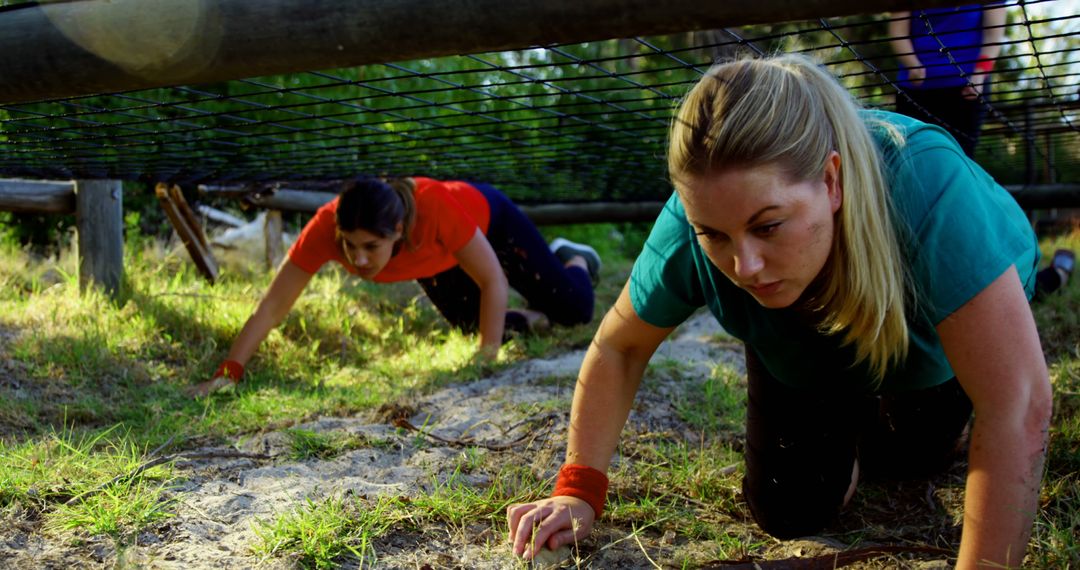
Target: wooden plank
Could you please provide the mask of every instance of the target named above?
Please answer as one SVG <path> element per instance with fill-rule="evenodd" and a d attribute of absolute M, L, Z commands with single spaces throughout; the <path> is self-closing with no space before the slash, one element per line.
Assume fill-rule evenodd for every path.
<path fill-rule="evenodd" d="M 1072 184 L 1061 183 L 1057 184 L 1031 185 L 1011 185 L 1006 187 L 1024 210 L 1060 208 L 1080 208 L 1080 184 Z"/>
<path fill-rule="evenodd" d="M 118 180 L 79 180 L 74 183 L 76 202 L 80 289 L 84 291 L 93 286 L 103 287 L 108 294 L 114 298 L 118 296 L 123 278 L 123 228 L 122 183 Z"/>
<path fill-rule="evenodd" d="M 753 2 L 725 2 L 690 0 L 474 0 L 453 3 L 442 0 L 83 0 L 67 2 L 38 2 L 9 6 L 0 15 L 0 104 L 175 85 L 217 82 L 233 79 L 451 55 L 528 48 L 540 45 L 684 32 L 744 25 L 954 5 L 956 0 L 760 0 Z"/>
<path fill-rule="evenodd" d="M 76 210 L 75 185 L 73 181 L 47 181 L 12 179 L 0 180 L 0 211 L 40 214 L 73 214 Z"/>
<path fill-rule="evenodd" d="M 209 247 L 196 218 L 187 206 L 178 188 L 164 183 L 157 183 L 155 190 L 159 202 L 174 229 L 189 253 L 191 258 L 200 274 L 211 283 L 215 283 L 218 276 L 218 269 L 216 261 Z"/>

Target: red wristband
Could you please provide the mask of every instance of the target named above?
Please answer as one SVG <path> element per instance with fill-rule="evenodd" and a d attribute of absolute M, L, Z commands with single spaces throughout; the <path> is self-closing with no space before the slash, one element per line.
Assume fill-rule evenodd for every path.
<path fill-rule="evenodd" d="M 602 515 L 608 487 L 608 479 L 605 474 L 591 467 L 577 464 L 566 464 L 561 467 L 558 475 L 555 489 L 551 496 L 572 496 L 583 500 L 593 508 L 595 515 L 595 519 L 599 519 Z"/>
<path fill-rule="evenodd" d="M 988 73 L 993 70 L 994 64 L 994 60 L 984 55 L 980 55 L 974 67 L 974 71 L 977 73 L 981 73 L 983 74 Z"/>
<path fill-rule="evenodd" d="M 238 362 L 231 360 L 226 360 L 218 367 L 213 378 L 224 377 L 234 383 L 238 383 L 242 379 L 244 372 L 244 366 Z"/>

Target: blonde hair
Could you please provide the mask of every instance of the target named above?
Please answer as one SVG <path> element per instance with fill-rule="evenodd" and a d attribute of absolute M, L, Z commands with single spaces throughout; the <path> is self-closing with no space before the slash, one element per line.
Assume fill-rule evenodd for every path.
<path fill-rule="evenodd" d="M 681 103 L 671 128 L 668 155 L 669 174 L 677 190 L 690 181 L 734 167 L 743 168 L 776 164 L 795 180 L 814 180 L 822 178 L 827 157 L 834 150 L 840 154 L 842 199 L 830 254 L 820 276 L 809 308 L 820 315 L 819 329 L 826 334 L 841 334 L 844 345 L 855 345 L 857 363 L 866 361 L 876 380 L 880 381 L 891 366 L 906 358 L 909 340 L 904 308 L 908 278 L 891 215 L 892 207 L 882 166 L 882 158 L 859 112 L 859 106 L 834 77 L 808 57 L 791 54 L 760 59 L 743 59 L 715 65 L 691 90 Z M 896 130 L 882 124 L 893 137 L 901 137 Z"/>

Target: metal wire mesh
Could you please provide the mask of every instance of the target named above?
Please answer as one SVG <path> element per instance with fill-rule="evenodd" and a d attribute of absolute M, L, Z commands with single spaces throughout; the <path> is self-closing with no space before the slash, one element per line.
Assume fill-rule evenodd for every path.
<path fill-rule="evenodd" d="M 886 31 L 891 16 L 882 14 L 570 45 L 404 62 L 344 69 L 0 106 L 0 176 L 36 178 L 112 178 L 185 184 L 285 181 L 296 188 L 356 175 L 420 175 L 477 180 L 496 184 L 519 203 L 659 199 L 671 192 L 665 174 L 665 139 L 674 104 L 716 59 L 743 53 L 805 52 L 821 60 L 865 107 L 891 109 L 904 90 L 897 81 L 898 64 Z M 979 98 L 987 116 L 975 157 L 1003 183 L 1080 182 L 1080 138 L 1077 112 L 1080 107 L 1080 34 L 1075 0 L 1005 2 L 1008 16 L 988 95 Z M 966 62 L 949 57 L 959 70 Z"/>

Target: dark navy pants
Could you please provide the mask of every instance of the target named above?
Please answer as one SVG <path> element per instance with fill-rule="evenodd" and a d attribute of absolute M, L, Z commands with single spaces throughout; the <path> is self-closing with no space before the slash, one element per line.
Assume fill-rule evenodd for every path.
<path fill-rule="evenodd" d="M 553 324 L 574 325 L 589 322 L 593 316 L 594 295 L 588 271 L 578 267 L 565 267 L 551 252 L 547 243 L 529 218 L 500 191 L 487 184 L 470 183 L 484 195 L 490 207 L 490 223 L 486 237 L 494 250 L 507 277 L 510 286 L 524 297 L 530 309 L 544 313 Z M 478 329 L 480 299 L 480 291 L 475 282 L 459 265 L 418 282 L 443 316 L 453 325 L 468 332 Z M 507 321 L 508 329 L 519 328 L 523 324 L 512 320 L 512 315 Z"/>
<path fill-rule="evenodd" d="M 818 533 L 837 516 L 850 483 L 854 461 L 858 458 L 861 478 L 895 479 L 925 477 L 946 469 L 956 457 L 959 439 L 971 416 L 973 406 L 955 378 L 937 387 L 891 394 L 846 393 L 828 389 L 828 379 L 822 379 L 820 390 L 798 390 L 783 384 L 771 376 L 749 346 L 746 350 L 748 385 L 747 436 L 743 487 L 752 515 L 763 530 L 782 540 Z"/>

